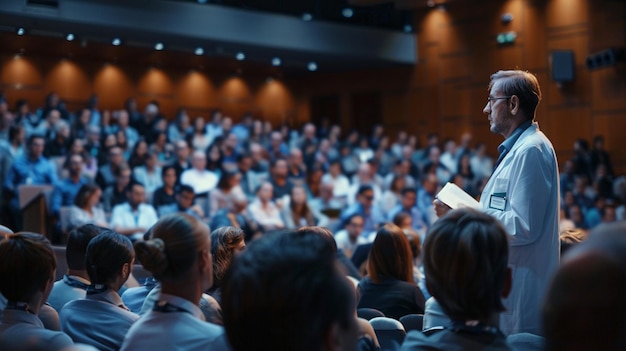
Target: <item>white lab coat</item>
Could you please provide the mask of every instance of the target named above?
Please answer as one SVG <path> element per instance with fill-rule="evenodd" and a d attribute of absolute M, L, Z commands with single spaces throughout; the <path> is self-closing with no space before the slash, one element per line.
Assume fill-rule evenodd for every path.
<path fill-rule="evenodd" d="M 558 234 L 559 200 L 559 177 L 556 156 L 552 144 L 539 129 L 537 123 L 533 123 L 522 134 L 513 147 L 503 159 L 488 181 L 481 196 L 481 204 L 485 212 L 500 220 L 510 235 L 509 265 L 513 271 L 512 292 L 504 302 L 507 311 L 501 313 L 500 328 L 506 334 L 526 332 L 541 335 L 541 305 L 552 275 L 558 267 L 560 250 Z"/>

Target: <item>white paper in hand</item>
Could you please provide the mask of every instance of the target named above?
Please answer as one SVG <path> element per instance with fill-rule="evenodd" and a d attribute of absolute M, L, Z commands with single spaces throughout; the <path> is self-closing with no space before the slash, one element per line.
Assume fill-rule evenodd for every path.
<path fill-rule="evenodd" d="M 480 209 L 482 205 L 462 189 L 455 184 L 448 182 L 441 190 L 437 195 L 436 198 L 448 206 L 453 209 L 464 207 L 468 207 L 476 209 Z"/>

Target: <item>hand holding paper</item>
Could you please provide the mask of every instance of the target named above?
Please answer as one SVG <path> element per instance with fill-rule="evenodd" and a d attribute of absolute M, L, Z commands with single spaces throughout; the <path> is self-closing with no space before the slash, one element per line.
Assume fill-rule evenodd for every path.
<path fill-rule="evenodd" d="M 448 182 L 441 190 L 436 196 L 436 200 L 437 199 L 453 209 L 456 209 L 462 207 L 468 207 L 476 209 L 481 209 L 481 204 L 468 194 L 462 189 L 455 184 Z"/>

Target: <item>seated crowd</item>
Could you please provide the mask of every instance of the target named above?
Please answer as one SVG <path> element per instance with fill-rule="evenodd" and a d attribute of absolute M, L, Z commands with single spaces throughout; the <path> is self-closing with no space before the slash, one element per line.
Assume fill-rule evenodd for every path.
<path fill-rule="evenodd" d="M 626 280 L 624 202 L 626 198 L 626 179 L 614 176 L 600 137 L 591 152 L 578 140 L 575 159 L 566 162 L 561 178 L 563 199 L 562 240 L 564 259 L 543 305 L 544 335 L 522 334 L 503 335 L 497 317 L 513 284 L 506 231 L 494 218 L 471 209 L 454 210 L 438 219 L 431 204 L 436 193 L 449 180 L 477 197 L 494 165 L 481 144 L 472 150 L 470 135 L 464 135 L 459 144 L 447 139 L 441 152 L 436 134 L 431 135 L 425 148 L 418 148 L 417 139 L 401 131 L 392 145 L 381 126 L 375 126 L 370 137 L 353 131 L 342 141 L 339 126 L 305 124 L 300 134 L 283 125 L 277 129 L 248 115 L 237 125 L 216 110 L 208 124 L 200 116 L 192 121 L 183 109 L 170 124 L 160 113 L 156 102 L 149 104 L 142 115 L 131 98 L 123 111 L 100 112 L 94 103 L 72 116 L 54 93 L 43 108 L 35 115 L 22 100 L 14 113 L 5 112 L 4 120 L 11 120 L 2 149 L 4 215 L 0 228 L 0 350 L 162 350 L 543 350 L 618 350 L 626 348 L 626 306 L 623 299 Z M 55 283 L 57 260 L 50 242 L 39 234 L 19 231 L 22 223 L 16 188 L 26 184 L 52 184 L 50 216 L 57 220 L 57 239 L 65 244 L 66 273 Z"/>
<path fill-rule="evenodd" d="M 129 99 L 124 109 L 111 112 L 98 110 L 96 98 L 91 99 L 88 107 L 70 114 L 56 94 L 51 93 L 43 107 L 32 113 L 27 101 L 20 100 L 12 112 L 4 98 L 0 96 L 1 113 L 0 142 L 1 221 L 19 230 L 22 225 L 18 188 L 22 185 L 50 184 L 49 213 L 56 225 L 55 241 L 64 241 L 69 230 L 81 224 L 90 223 L 110 227 L 136 241 L 160 216 L 176 211 L 185 212 L 209 224 L 233 225 L 243 228 L 248 237 L 267 230 L 296 228 L 305 225 L 323 225 L 337 231 L 344 230 L 352 233 L 341 245 L 350 254 L 360 235 L 367 238 L 380 223 L 392 221 L 398 213 L 409 213 L 405 228 L 420 235 L 421 240 L 436 218 L 431 205 L 437 190 L 447 182 L 455 183 L 474 196 L 478 195 L 492 171 L 493 163 L 482 142 L 473 147 L 471 135 L 465 133 L 458 142 L 448 139 L 441 144 L 436 134 L 430 134 L 425 145 L 420 145 L 416 136 L 400 131 L 393 143 L 381 125 L 374 126 L 370 136 L 352 130 L 343 139 L 341 128 L 324 119 L 321 125 L 305 124 L 300 132 L 285 125 L 273 130 L 272 125 L 247 115 L 237 124 L 217 110 L 207 123 L 202 117 L 192 119 L 183 108 L 171 122 L 159 112 L 158 101 L 151 102 L 141 114 L 134 99 Z M 625 219 L 626 177 L 615 175 L 602 136 L 594 138 L 592 149 L 584 139 L 576 140 L 574 159 L 564 161 L 561 176 L 562 231 L 573 229 L 589 230 L 601 223 Z M 364 221 L 362 230 L 349 230 L 349 217 L 360 213 Z"/>

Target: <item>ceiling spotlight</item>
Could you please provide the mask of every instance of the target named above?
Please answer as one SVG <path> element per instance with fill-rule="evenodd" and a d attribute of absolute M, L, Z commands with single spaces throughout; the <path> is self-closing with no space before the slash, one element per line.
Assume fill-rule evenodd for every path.
<path fill-rule="evenodd" d="M 25 34 L 25 29 L 21 27 L 17 29 L 17 35 L 21 36 Z"/>
<path fill-rule="evenodd" d="M 114 38 L 112 41 L 112 45 L 114 46 L 118 46 L 121 45 L 121 39 L 119 38 Z"/>
<path fill-rule="evenodd" d="M 312 14 L 307 12 L 308 13 L 303 13 L 302 18 L 303 21 L 311 21 L 313 18 Z"/>
<path fill-rule="evenodd" d="M 273 66 L 280 66 L 282 63 L 281 59 L 278 57 L 274 57 L 271 62 Z"/>
<path fill-rule="evenodd" d="M 194 53 L 196 53 L 194 54 L 199 56 L 204 55 L 204 49 L 201 47 L 197 47 L 194 52 Z"/>
<path fill-rule="evenodd" d="M 427 2 L 427 6 L 430 7 L 435 7 L 435 1 L 433 0 L 428 0 Z"/>
<path fill-rule="evenodd" d="M 245 60 L 245 54 L 242 52 L 238 52 L 235 56 L 236 60 L 241 61 Z"/>
<path fill-rule="evenodd" d="M 75 37 L 73 33 L 68 33 L 66 36 L 66 40 L 68 41 L 72 41 L 76 38 Z"/>
<path fill-rule="evenodd" d="M 309 62 L 307 65 L 307 69 L 310 71 L 316 71 L 318 68 L 318 66 L 316 62 Z"/>
<path fill-rule="evenodd" d="M 348 18 L 349 18 L 353 17 L 354 13 L 353 9 L 349 8 L 344 8 L 342 11 L 342 13 L 343 17 Z"/>
<path fill-rule="evenodd" d="M 164 44 L 160 42 L 158 42 L 159 43 L 156 43 L 154 48 L 156 49 L 154 50 L 160 51 L 164 49 Z"/>

